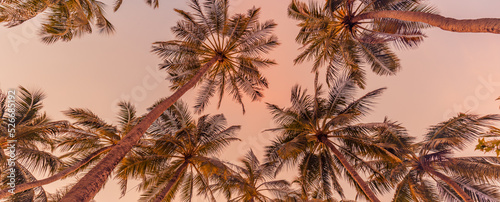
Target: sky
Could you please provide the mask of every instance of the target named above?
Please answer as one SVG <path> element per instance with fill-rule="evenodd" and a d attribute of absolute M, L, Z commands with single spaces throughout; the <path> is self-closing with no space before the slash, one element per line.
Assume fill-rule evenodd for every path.
<path fill-rule="evenodd" d="M 187 1 L 181 0 L 170 1 L 160 0 L 160 9 L 154 9 L 139 1 L 124 0 L 121 9 L 114 13 L 109 8 L 107 16 L 116 28 L 116 33 L 110 36 L 95 33 L 67 42 L 59 42 L 49 45 L 41 43 L 36 33 L 40 25 L 38 18 L 14 28 L 0 27 L 0 89 L 5 90 L 21 85 L 30 89 L 42 89 L 48 96 L 44 102 L 45 110 L 54 120 L 66 119 L 60 112 L 70 107 L 88 108 L 110 123 L 116 123 L 116 103 L 121 100 L 131 100 L 141 114 L 159 98 L 171 95 L 168 81 L 164 81 L 165 73 L 157 69 L 161 60 L 150 52 L 152 42 L 175 39 L 169 29 L 181 18 L 174 13 L 173 8 L 188 10 Z M 454 33 L 435 28 L 424 30 L 427 37 L 419 47 L 411 50 L 395 50 L 401 61 L 402 69 L 396 76 L 378 76 L 368 71 L 367 89 L 359 94 L 382 87 L 388 88 L 378 100 L 373 112 L 362 121 L 366 122 L 382 121 L 386 117 L 399 122 L 408 129 L 410 135 L 421 138 L 429 126 L 443 121 L 460 112 L 483 114 L 499 113 L 500 101 L 494 101 L 500 94 L 500 35 L 481 33 Z M 275 32 L 281 44 L 266 57 L 276 60 L 277 65 L 263 71 L 270 83 L 262 102 L 252 102 L 248 99 L 244 100 L 247 112 L 243 115 L 240 107 L 227 96 L 219 110 L 213 103 L 205 112 L 212 114 L 224 113 L 230 125 L 241 125 L 242 129 L 237 135 L 242 141 L 231 144 L 220 157 L 234 163 L 250 149 L 263 158 L 264 148 L 276 135 L 262 130 L 273 127 L 271 116 L 266 108 L 265 102 L 288 107 L 291 87 L 297 84 L 311 89 L 313 80 L 310 63 L 294 65 L 292 61 L 298 55 L 300 46 L 294 39 L 298 31 L 297 22 L 287 17 L 286 10 L 290 0 L 232 0 L 230 9 L 234 13 L 241 13 L 254 6 L 262 8 L 261 20 L 273 19 L 278 25 Z M 500 0 L 477 0 L 472 2 L 463 0 L 429 0 L 428 3 L 435 6 L 441 15 L 460 19 L 471 18 L 500 18 Z M 136 201 L 139 195 L 133 188 L 125 197 L 119 199 L 119 189 L 111 180 L 96 197 L 96 201 Z M 192 104 L 198 89 L 192 89 L 181 99 Z M 44 186 L 50 193 L 69 181 Z M 465 154 L 480 155 L 469 149 Z M 103 2 L 112 5 L 112 0 Z"/>

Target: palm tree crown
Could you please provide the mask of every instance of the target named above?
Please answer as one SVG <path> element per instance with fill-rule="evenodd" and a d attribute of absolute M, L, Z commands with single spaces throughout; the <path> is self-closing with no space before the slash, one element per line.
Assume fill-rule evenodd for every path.
<path fill-rule="evenodd" d="M 141 148 L 135 153 L 130 155 L 124 159 L 124 163 L 119 166 L 118 171 L 118 176 L 124 180 L 131 177 L 144 180 L 138 188 L 145 191 L 141 200 L 150 201 L 148 200 L 161 201 L 165 200 L 171 201 L 180 190 L 182 200 L 191 200 L 195 193 L 193 189 L 197 188 L 199 194 L 205 195 L 208 199 L 214 201 L 215 199 L 209 185 L 209 178 L 214 169 L 223 168 L 219 165 L 223 163 L 213 157 L 221 152 L 223 148 L 233 141 L 238 140 L 234 137 L 236 132 L 241 127 L 237 126 L 226 127 L 226 118 L 221 114 L 212 116 L 208 115 L 201 116 L 196 122 L 188 112 L 188 107 L 181 102 L 177 102 L 162 114 L 162 116 L 154 123 L 150 129 L 152 141 L 150 146 Z"/>
<path fill-rule="evenodd" d="M 6 176 L 10 174 L 10 167 L 15 169 L 15 185 L 36 181 L 35 174 L 41 174 L 46 173 L 53 174 L 64 164 L 59 158 L 52 154 L 56 145 L 55 136 L 66 131 L 69 125 L 67 121 L 52 121 L 42 110 L 42 102 L 45 97 L 44 93 L 38 90 L 30 91 L 21 86 L 16 91 L 17 98 L 14 103 L 8 102 L 7 95 L 0 91 L 0 116 L 1 120 L 0 131 L 0 163 L 2 182 L 2 189 L 8 189 L 7 183 L 11 180 Z M 9 200 L 16 201 L 47 200 L 47 195 L 42 187 L 36 187 L 13 195 L 10 194 Z M 15 155 L 13 159 L 8 151 L 13 152 L 9 148 L 11 144 L 15 144 Z M 11 123 L 10 118 L 13 118 L 15 127 L 7 126 Z M 11 137 L 8 131 L 13 132 L 14 137 Z M 15 133 L 10 129 L 15 128 Z M 15 109 L 13 113 L 11 109 Z M 14 162 L 13 167 L 11 163 Z"/>
<path fill-rule="evenodd" d="M 192 0 L 189 5 L 194 11 L 193 13 L 181 10 L 175 10 L 183 18 L 172 29 L 177 39 L 165 42 L 156 42 L 153 47 L 153 51 L 165 60 L 161 67 L 166 70 L 172 83 L 172 89 L 177 89 L 191 79 L 199 72 L 201 67 L 209 63 L 210 68 L 200 81 L 202 86 L 195 107 L 200 113 L 208 103 L 210 97 L 215 94 L 219 95 L 219 107 L 223 95 L 227 91 L 243 108 L 242 93 L 249 95 L 253 101 L 262 98 L 262 90 L 268 86 L 268 82 L 260 72 L 261 68 L 274 64 L 274 61 L 260 57 L 278 45 L 277 37 L 271 34 L 276 25 L 272 20 L 262 23 L 258 22 L 260 8 L 249 9 L 246 14 L 237 14 L 230 17 L 228 13 L 228 0 L 208 1 L 201 5 L 197 0 Z"/>
<path fill-rule="evenodd" d="M 329 1 L 323 6 L 313 2 L 308 5 L 297 0 L 293 0 L 288 9 L 288 13 L 290 17 L 300 21 L 299 27 L 301 28 L 296 40 L 303 45 L 303 51 L 294 61 L 300 63 L 306 60 L 314 60 L 313 71 L 324 65 L 328 65 L 327 74 L 334 74 L 340 70 L 347 69 L 353 74 L 354 79 L 359 87 L 364 88 L 365 84 L 365 72 L 362 68 L 362 64 L 368 64 L 374 72 L 380 75 L 394 75 L 400 68 L 399 59 L 390 49 L 390 43 L 401 48 L 413 47 L 419 44 L 424 36 L 420 30 L 429 26 L 423 23 L 388 19 L 378 19 L 368 22 L 358 22 L 352 20 L 355 16 L 376 10 L 388 10 L 409 11 L 431 13 L 432 9 L 417 3 L 417 1 L 404 0 L 394 1 L 380 1 L 376 0 L 364 1 L 347 0 L 343 1 Z"/>
<path fill-rule="evenodd" d="M 270 180 L 274 178 L 274 168 L 276 164 L 271 162 L 261 163 L 255 155 L 251 149 L 241 161 L 242 166 L 228 164 L 231 171 L 229 175 L 222 175 L 217 178 L 217 181 L 214 186 L 224 194 L 228 201 L 234 202 L 239 201 L 262 202 L 275 201 L 265 194 L 270 193 L 279 198 L 284 197 L 289 191 L 290 184 L 285 180 Z"/>
<path fill-rule="evenodd" d="M 340 69 L 347 69 L 352 73 L 359 87 L 364 88 L 365 84 L 365 72 L 361 66 L 365 64 L 370 65 L 373 72 L 380 75 L 394 75 L 400 68 L 399 60 L 391 50 L 389 45 L 399 48 L 408 48 L 415 47 L 422 41 L 424 36 L 420 29 L 433 26 L 446 30 L 456 32 L 475 32 L 500 33 L 500 19 L 488 18 L 459 20 L 438 15 L 434 8 L 424 4 L 421 0 L 326 0 L 326 4 L 322 5 L 312 2 L 308 5 L 297 0 L 293 0 L 288 9 L 288 13 L 290 17 L 300 21 L 299 25 L 300 31 L 295 40 L 303 45 L 303 52 L 295 59 L 295 63 L 300 63 L 306 60 L 314 60 L 313 72 L 323 65 L 328 65 L 327 75 L 335 74 Z"/>
<path fill-rule="evenodd" d="M 66 169 L 73 169 L 70 173 L 66 174 L 63 178 L 69 177 L 90 169 L 98 163 L 130 130 L 134 126 L 139 122 L 142 117 L 137 116 L 135 106 L 129 102 L 122 101 L 117 104 L 120 110 L 118 113 L 118 125 L 114 125 L 107 123 L 97 115 L 88 109 L 76 108 L 71 108 L 63 113 L 75 121 L 73 124 L 73 128 L 70 132 L 58 139 L 58 148 L 65 153 L 61 158 L 68 159 Z M 120 183 L 122 187 L 122 194 L 125 194 L 127 181 L 123 179 Z M 140 143 L 131 151 L 135 152 L 138 147 L 144 146 L 146 140 L 141 139 Z"/>
<path fill-rule="evenodd" d="M 15 193 L 41 186 L 76 175 L 92 167 L 110 151 L 115 145 L 141 118 L 137 117 L 135 108 L 131 103 L 122 101 L 118 105 L 121 109 L 118 115 L 119 121 L 119 126 L 108 124 L 97 115 L 88 109 L 76 108 L 72 108 L 62 113 L 76 121 L 71 125 L 64 129 L 64 134 L 59 135 L 52 140 L 58 151 L 64 153 L 59 157 L 63 163 L 58 169 L 56 174 L 50 176 L 44 179 L 36 180 L 25 183 L 20 183 L 16 185 Z M 0 190 L 0 198 L 8 195 L 8 189 Z M 58 191 L 58 195 L 64 194 L 64 191 Z M 70 185 L 61 190 L 67 190 Z"/>
<path fill-rule="evenodd" d="M 280 132 L 280 136 L 268 148 L 268 160 L 280 162 L 278 169 L 285 165 L 299 164 L 299 178 L 309 185 L 320 185 L 317 197 L 323 199 L 333 200 L 333 189 L 344 199 L 343 189 L 339 182 L 339 176 L 344 176 L 363 193 L 369 195 L 370 200 L 378 201 L 373 192 L 357 173 L 358 168 L 368 171 L 375 172 L 359 157 L 357 152 L 364 152 L 369 145 L 367 141 L 367 130 L 373 128 L 378 124 L 362 124 L 357 122 L 368 113 L 373 103 L 373 99 L 380 95 L 385 88 L 382 88 L 372 91 L 355 100 L 353 96 L 356 88 L 354 79 L 349 76 L 340 76 L 332 81 L 333 86 L 329 91 L 326 98 L 321 97 L 322 93 L 321 86 L 315 85 L 314 95 L 310 95 L 304 90 L 297 86 L 292 89 L 291 99 L 292 107 L 282 108 L 272 104 L 268 105 L 279 127 L 270 130 Z M 356 164 L 356 169 L 351 165 Z M 318 78 L 316 74 L 316 83 Z"/>
<path fill-rule="evenodd" d="M 460 114 L 444 122 L 431 126 L 421 142 L 415 143 L 408 135 L 406 130 L 402 126 L 393 127 L 378 134 L 375 139 L 397 158 L 376 163 L 377 167 L 382 170 L 384 178 L 390 180 L 397 185 L 393 201 L 486 201 L 499 201 L 500 194 L 498 187 L 492 183 L 500 178 L 500 161 L 497 157 L 489 156 L 454 156 L 453 151 L 461 151 L 466 148 L 467 144 L 475 140 L 487 127 L 491 126 L 491 122 L 500 120 L 500 115 L 490 115 L 480 116 L 469 114 Z"/>
<path fill-rule="evenodd" d="M 70 0 L 66 1 L 54 0 L 47 1 L 33 0 L 8 0 L 6 1 L 0 1 L 0 23 L 4 22 L 7 27 L 13 27 L 21 24 L 39 15 L 45 15 L 45 19 L 42 25 L 40 33 L 43 42 L 48 43 L 53 43 L 57 41 L 69 41 L 76 37 L 92 32 L 94 26 L 98 29 L 100 33 L 105 33 L 110 34 L 114 32 L 114 28 L 104 15 L 104 5 L 101 1 L 91 0 L 86 1 L 78 0 Z"/>

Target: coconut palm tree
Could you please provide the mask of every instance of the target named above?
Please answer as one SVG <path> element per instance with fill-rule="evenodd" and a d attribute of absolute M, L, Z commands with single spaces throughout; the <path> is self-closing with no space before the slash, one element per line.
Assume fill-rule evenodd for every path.
<path fill-rule="evenodd" d="M 47 196 L 44 189 L 38 186 L 31 189 L 20 192 L 14 189 L 16 194 L 6 191 L 12 188 L 8 183 L 14 183 L 16 189 L 21 184 L 36 181 L 35 174 L 54 174 L 64 163 L 57 157 L 52 154 L 56 144 L 55 140 L 55 136 L 65 131 L 69 124 L 65 121 L 52 121 L 42 110 L 43 106 L 42 102 L 46 95 L 41 90 L 28 90 L 20 85 L 19 90 L 10 90 L 6 93 L 0 92 L 0 115 L 1 119 L 0 130 L 0 164 L 2 184 L 1 188 L 6 190 L 5 196 L 9 196 L 8 201 L 25 201 L 46 200 Z M 14 177 L 7 177 L 12 174 Z"/>
<path fill-rule="evenodd" d="M 226 127 L 227 123 L 225 118 L 222 114 L 216 115 L 202 115 L 196 122 L 189 113 L 187 105 L 179 101 L 165 111 L 155 123 L 150 128 L 151 137 L 155 140 L 150 147 L 144 147 L 137 152 L 126 157 L 118 168 L 118 172 L 117 176 L 121 179 L 135 178 L 143 180 L 139 187 L 140 190 L 146 190 L 141 199 L 142 201 L 171 201 L 179 191 L 183 200 L 190 201 L 195 194 L 194 189 L 198 189 L 198 193 L 204 195 L 211 201 L 215 201 L 212 189 L 209 187 L 210 183 L 209 179 L 211 175 L 217 172 L 220 168 L 224 169 L 223 163 L 214 157 L 221 152 L 223 148 L 238 139 L 234 137 L 240 126 L 234 126 Z"/>
<path fill-rule="evenodd" d="M 291 95 L 292 106 L 287 108 L 281 108 L 277 105 L 267 104 L 278 127 L 270 130 L 279 132 L 280 136 L 267 149 L 268 161 L 279 161 L 278 171 L 284 166 L 290 166 L 299 164 L 299 177 L 309 185 L 314 184 L 320 186 L 317 199 L 333 200 L 333 189 L 344 199 L 343 189 L 339 182 L 339 177 L 343 175 L 363 194 L 372 201 L 379 201 L 375 194 L 365 181 L 360 176 L 357 171 L 361 170 L 368 171 L 372 174 L 377 174 L 359 155 L 371 148 L 367 132 L 376 127 L 377 123 L 356 123 L 370 111 L 374 98 L 378 97 L 385 88 L 382 88 L 369 92 L 356 100 L 353 96 L 356 90 L 355 81 L 350 75 L 341 75 L 331 81 L 333 85 L 326 97 L 322 97 L 321 85 L 317 85 L 318 75 L 316 74 L 314 94 L 307 94 L 307 91 L 298 86 L 293 87 Z M 383 191 L 378 187 L 373 187 L 378 191 Z"/>
<path fill-rule="evenodd" d="M 424 35 L 421 33 L 420 29 L 425 27 L 425 24 L 419 23 L 410 23 L 397 21 L 377 20 L 367 26 L 366 23 L 360 24 L 352 24 L 347 20 L 358 12 L 364 12 L 372 10 L 373 5 L 366 5 L 363 3 L 359 3 L 359 7 L 354 8 L 353 1 L 343 2 L 333 8 L 326 6 L 330 4 L 330 1 L 324 6 L 314 2 L 307 4 L 294 0 L 290 5 L 288 9 L 288 13 L 290 17 L 300 21 L 299 26 L 301 29 L 295 40 L 303 45 L 303 51 L 293 62 L 300 63 L 306 60 L 314 60 L 313 71 L 317 71 L 322 65 L 328 65 L 327 70 L 327 76 L 333 75 L 340 70 L 349 70 L 360 88 L 365 88 L 365 72 L 362 67 L 365 64 L 370 65 L 372 70 L 379 75 L 394 75 L 400 68 L 399 60 L 389 47 L 391 41 L 399 47 L 411 47 L 415 46 L 422 41 Z M 408 9 L 413 8 L 410 6 L 399 6 L 394 9 Z M 421 12 L 429 12 L 428 8 L 416 8 Z"/>
<path fill-rule="evenodd" d="M 81 172 L 89 169 L 93 166 L 109 152 L 113 146 L 141 119 L 136 114 L 136 109 L 131 103 L 122 101 L 118 103 L 120 110 L 118 114 L 119 125 L 115 126 L 107 123 L 89 109 L 71 108 L 63 113 L 75 121 L 72 126 L 65 129 L 64 134 L 55 138 L 55 146 L 61 152 L 65 152 L 60 158 L 64 161 L 64 165 L 60 166 L 57 173 L 47 178 L 16 185 L 15 193 L 17 193 L 47 184 L 76 175 Z M 5 189 L 0 192 L 0 199 L 9 195 L 8 189 Z"/>
<path fill-rule="evenodd" d="M 74 120 L 75 129 L 71 131 L 68 135 L 61 137 L 58 141 L 58 148 L 63 152 L 67 152 L 61 157 L 68 159 L 68 166 L 58 174 L 57 178 L 62 179 L 87 171 L 94 167 L 116 145 L 143 117 L 138 116 L 135 106 L 131 103 L 126 101 L 122 101 L 118 103 L 119 111 L 117 115 L 118 121 L 118 125 L 114 125 L 107 123 L 101 118 L 89 109 L 75 108 L 71 108 L 63 113 Z M 143 138 L 133 149 L 131 153 L 135 153 L 136 150 L 147 145 L 148 140 Z M 126 187 L 122 186 L 122 193 L 123 195 Z M 121 185 L 126 184 L 126 181 L 121 181 Z"/>
<path fill-rule="evenodd" d="M 433 8 L 425 5 L 418 0 L 328 0 L 324 6 L 311 1 L 309 5 L 297 0 L 293 0 L 288 9 L 288 13 L 290 17 L 300 21 L 299 25 L 300 31 L 295 40 L 303 45 L 303 51 L 294 61 L 300 63 L 306 60 L 314 60 L 313 71 L 317 71 L 319 67 L 327 65 L 327 75 L 333 75 L 341 69 L 347 69 L 355 75 L 355 80 L 362 89 L 365 85 L 365 71 L 362 66 L 367 65 L 371 66 L 372 71 L 380 75 L 394 75 L 400 68 L 399 60 L 391 49 L 390 45 L 400 48 L 408 48 L 415 47 L 422 41 L 424 36 L 421 29 L 432 26 L 436 26 L 455 32 L 485 32 L 500 33 L 500 19 L 458 20 L 437 15 Z"/>
<path fill-rule="evenodd" d="M 200 94 L 197 100 L 196 108 L 199 113 L 208 103 L 210 97 L 217 93 L 221 99 L 227 91 L 239 103 L 243 104 L 243 93 L 248 94 L 252 100 L 259 100 L 262 96 L 262 90 L 267 87 L 267 81 L 260 72 L 260 69 L 275 63 L 271 60 L 260 57 L 278 45 L 277 38 L 271 33 L 276 25 L 272 20 L 264 23 L 259 23 L 258 19 L 261 9 L 255 8 L 248 10 L 247 14 L 236 14 L 230 17 L 228 13 L 228 0 L 215 0 L 207 1 L 202 5 L 196 0 L 192 0 L 190 6 L 194 11 L 193 13 L 180 10 L 176 10 L 183 19 L 176 24 L 172 29 L 178 40 L 155 43 L 152 50 L 164 59 L 163 69 L 167 71 L 173 83 L 172 87 L 176 89 L 175 93 L 158 105 L 145 116 L 140 123 L 135 126 L 101 162 L 76 184 L 70 192 L 61 201 L 79 201 L 93 198 L 111 172 L 120 161 L 127 154 L 153 122 L 188 90 L 199 84 L 201 85 Z"/>
<path fill-rule="evenodd" d="M 478 143 L 475 150 L 479 150 L 485 152 L 485 153 L 494 151 L 496 153 L 497 157 L 500 156 L 500 139 L 497 138 L 500 137 L 500 129 L 495 127 L 492 127 L 490 131 L 483 135 L 481 137 L 478 141 Z M 490 139 L 494 137 L 496 138 L 494 139 Z M 484 139 L 487 138 L 489 139 Z"/>
<path fill-rule="evenodd" d="M 94 0 L 82 1 L 84 0 L 69 0 L 65 1 L 55 0 L 51 1 L 29 0 L 5 0 L 0 2 L 0 23 L 4 23 L 8 27 L 12 27 L 17 26 L 39 15 L 44 15 L 45 19 L 42 23 L 42 27 L 40 33 L 43 42 L 48 43 L 53 43 L 57 41 L 69 41 L 76 37 L 92 32 L 93 28 L 97 28 L 100 33 L 105 33 L 110 34 L 114 32 L 114 26 L 108 21 L 104 15 L 104 3 Z"/>
<path fill-rule="evenodd" d="M 257 201 L 264 202 L 270 202 L 275 200 L 265 195 L 269 192 L 279 198 L 284 197 L 290 191 L 289 188 L 290 184 L 285 180 L 270 180 L 274 178 L 274 171 L 275 164 L 271 162 L 261 163 L 251 149 L 241 161 L 243 166 L 229 164 L 229 170 L 232 170 L 229 175 L 221 175 L 216 177 L 217 181 L 215 184 L 216 190 L 222 192 L 227 199 L 232 202 L 240 201 L 257 202 Z"/>
<path fill-rule="evenodd" d="M 468 202 L 477 201 L 491 202 L 500 200 L 500 194 L 499 187 L 493 184 L 500 178 L 500 160 L 493 156 L 460 156 L 452 154 L 457 151 L 462 151 L 492 124 L 490 122 L 500 120 L 500 115 L 489 115 L 481 116 L 469 114 L 460 114 L 448 120 L 430 127 L 421 142 L 415 143 L 409 138 L 406 130 L 402 127 L 389 129 L 379 134 L 374 138 L 396 157 L 389 161 L 382 161 L 375 164 L 382 171 L 383 175 L 393 183 L 397 184 L 393 201 L 464 201 Z"/>
<path fill-rule="evenodd" d="M 480 32 L 500 34 L 500 19 L 492 18 L 468 19 L 460 20 L 439 15 L 433 13 L 421 12 L 418 10 L 414 10 L 416 7 L 421 6 L 422 1 L 418 0 L 372 0 L 355 2 L 355 0 L 326 0 L 328 8 L 332 10 L 336 10 L 344 4 L 348 7 L 354 8 L 354 6 L 358 3 L 356 10 L 351 10 L 348 15 L 350 16 L 350 23 L 354 24 L 359 23 L 364 20 L 373 20 L 377 19 L 388 20 L 397 20 L 411 22 L 425 23 L 435 27 L 438 27 L 444 30 L 455 32 Z M 400 9 L 408 6 L 413 9 Z"/>

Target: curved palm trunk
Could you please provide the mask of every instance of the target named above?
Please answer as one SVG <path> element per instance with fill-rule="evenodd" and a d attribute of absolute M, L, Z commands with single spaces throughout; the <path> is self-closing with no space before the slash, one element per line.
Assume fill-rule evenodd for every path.
<path fill-rule="evenodd" d="M 455 192 L 466 202 L 473 202 L 473 201 L 469 195 L 453 180 L 447 176 L 434 170 L 435 169 L 426 169 L 424 170 L 435 176 L 439 178 L 452 187 Z"/>
<path fill-rule="evenodd" d="M 111 150 L 112 146 L 108 146 L 100 149 L 94 152 L 84 159 L 76 164 L 72 166 L 67 168 L 60 172 L 50 177 L 44 179 L 18 185 L 16 185 L 15 190 L 14 192 L 17 193 L 30 189 L 51 183 L 60 179 L 73 172 L 87 163 L 99 155 L 107 151 Z M 8 196 L 12 194 L 7 191 L 10 189 L 5 189 L 0 191 L 0 198 L 8 197 Z"/>
<path fill-rule="evenodd" d="M 328 140 L 326 136 L 321 136 L 320 135 L 319 140 L 321 142 L 330 148 L 330 149 L 339 160 L 349 173 L 354 179 L 358 185 L 372 202 L 380 202 L 380 201 L 369 187 L 367 183 L 362 179 L 356 171 L 350 164 L 343 154 Z"/>
<path fill-rule="evenodd" d="M 352 20 L 353 23 L 361 21 L 366 19 L 387 18 L 397 19 L 399 20 L 415 22 L 420 22 L 428 24 L 432 26 L 438 27 L 444 30 L 455 32 L 484 32 L 491 33 L 500 34 L 500 19 L 492 18 L 468 19 L 461 20 L 457 19 L 444 17 L 440 15 L 419 12 L 403 11 L 385 10 L 387 11 L 377 11 L 369 12 L 353 17 Z"/>
<path fill-rule="evenodd" d="M 161 202 L 165 197 L 173 186 L 178 180 L 178 179 L 182 173 L 187 167 L 188 166 L 188 162 L 187 161 L 183 161 L 185 162 L 177 169 L 175 173 L 164 188 L 162 190 L 159 194 L 154 200 L 153 202 Z"/>
<path fill-rule="evenodd" d="M 160 115 L 177 101 L 182 95 L 195 86 L 202 77 L 210 68 L 214 64 L 219 60 L 219 57 L 215 57 L 200 68 L 193 78 L 180 88 L 173 94 L 159 104 L 142 119 L 140 123 L 133 127 L 129 133 L 117 144 L 114 147 L 106 156 L 103 160 L 102 160 L 88 173 L 62 198 L 60 202 L 71 202 L 90 201 L 97 193 L 99 191 L 110 174 L 116 166 L 137 143 L 142 136 L 151 125 Z"/>

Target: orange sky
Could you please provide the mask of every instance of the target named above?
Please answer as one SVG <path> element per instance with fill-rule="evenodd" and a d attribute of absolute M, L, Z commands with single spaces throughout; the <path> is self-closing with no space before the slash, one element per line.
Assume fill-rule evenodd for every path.
<path fill-rule="evenodd" d="M 125 0 L 120 10 L 116 13 L 109 12 L 108 17 L 117 29 L 116 35 L 108 36 L 97 34 L 87 35 L 67 43 L 60 42 L 50 45 L 42 44 L 36 34 L 39 24 L 31 21 L 12 29 L 0 28 L 0 86 L 3 90 L 20 85 L 30 88 L 42 88 L 48 96 L 44 103 L 47 113 L 55 119 L 63 119 L 61 112 L 71 107 L 89 108 L 109 122 L 116 121 L 114 103 L 121 99 L 129 99 L 134 102 L 141 113 L 158 99 L 170 95 L 167 82 L 160 79 L 165 75 L 156 68 L 160 60 L 150 52 L 152 42 L 174 39 L 169 30 L 179 18 L 173 13 L 173 8 L 187 9 L 186 1 L 172 1 L 160 0 L 160 8 L 154 10 L 141 1 Z M 422 135 L 427 127 L 442 121 L 459 112 L 498 113 L 500 102 L 494 100 L 500 96 L 500 35 L 453 33 L 434 28 L 425 30 L 427 37 L 418 49 L 397 51 L 403 68 L 396 76 L 386 77 L 377 76 L 368 71 L 367 91 L 382 87 L 389 87 L 380 99 L 373 113 L 365 121 L 382 121 L 385 116 L 402 123 L 414 137 Z M 231 9 L 235 12 L 243 12 L 254 5 L 262 8 L 261 20 L 274 19 L 278 25 L 276 32 L 282 45 L 275 49 L 268 57 L 276 60 L 278 64 L 264 71 L 270 83 L 270 88 L 265 91 L 265 97 L 262 102 L 251 103 L 246 99 L 247 114 L 242 115 L 240 107 L 232 102 L 230 97 L 226 97 L 220 110 L 211 105 L 205 113 L 224 113 L 230 124 L 243 126 L 239 134 L 242 142 L 234 143 L 221 157 L 234 162 L 251 147 L 258 155 L 263 155 L 263 147 L 275 135 L 261 131 L 272 126 L 271 116 L 266 109 L 265 102 L 288 106 L 290 90 L 294 84 L 312 86 L 312 76 L 309 63 L 294 66 L 292 61 L 298 53 L 299 45 L 293 41 L 298 31 L 297 22 L 287 17 L 286 12 L 289 0 L 233 0 Z M 442 15 L 457 18 L 500 18 L 500 0 L 467 1 L 463 0 L 431 0 L 431 4 L 436 6 Z M 118 200 L 120 190 L 110 182 L 96 197 L 97 201 Z M 138 194 L 132 191 L 119 201 L 136 201 Z M 182 99 L 190 103 L 197 89 L 186 94 Z M 47 190 L 52 191 L 61 184 L 47 186 Z"/>

